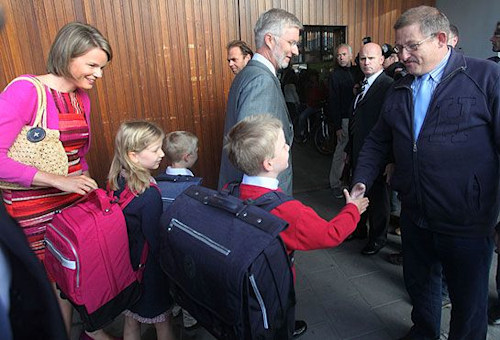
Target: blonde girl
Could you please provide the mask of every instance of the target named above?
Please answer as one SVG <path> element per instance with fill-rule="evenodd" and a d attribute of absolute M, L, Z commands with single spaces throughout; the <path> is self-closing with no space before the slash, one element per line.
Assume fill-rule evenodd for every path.
<path fill-rule="evenodd" d="M 160 268 L 157 258 L 159 234 L 159 223 L 162 210 L 161 196 L 157 188 L 150 184 L 154 181 L 151 175 L 151 170 L 157 169 L 164 155 L 162 148 L 164 133 L 159 127 L 152 123 L 144 121 L 124 122 L 118 130 L 115 141 L 115 151 L 108 177 L 108 183 L 117 196 L 128 186 L 137 196 L 124 210 L 131 247 L 131 260 L 133 265 L 138 264 L 144 241 L 148 242 L 150 248 L 143 277 L 143 292 L 140 300 L 125 312 L 124 340 L 140 340 L 142 323 L 154 324 L 158 339 L 174 339 L 171 329 L 170 318 L 170 308 L 173 302 L 169 296 L 167 278 Z"/>

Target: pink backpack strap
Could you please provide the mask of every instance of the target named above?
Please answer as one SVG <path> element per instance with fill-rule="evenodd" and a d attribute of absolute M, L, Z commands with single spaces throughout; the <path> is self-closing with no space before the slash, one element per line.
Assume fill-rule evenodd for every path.
<path fill-rule="evenodd" d="M 149 245 L 146 240 L 142 251 L 139 265 L 136 273 L 139 281 L 141 281 L 143 274 L 148 254 L 149 254 Z M 137 196 L 133 193 L 127 185 L 120 195 L 118 202 L 122 210 Z M 109 188 L 109 184 L 107 184 L 107 191 L 111 199 L 116 199 L 114 196 L 114 192 Z M 157 186 L 155 182 L 150 182 L 150 185 L 160 191 L 159 187 Z"/>

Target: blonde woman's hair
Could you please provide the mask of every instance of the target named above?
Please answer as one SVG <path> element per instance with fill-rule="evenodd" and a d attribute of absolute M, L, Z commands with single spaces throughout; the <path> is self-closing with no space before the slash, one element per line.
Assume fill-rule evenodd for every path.
<path fill-rule="evenodd" d="M 119 176 L 123 176 L 132 192 L 139 194 L 143 193 L 150 185 L 151 176 L 150 170 L 143 167 L 139 164 L 133 163 L 129 156 L 129 152 L 141 152 L 152 144 L 158 141 L 163 141 L 165 134 L 158 126 L 153 123 L 145 121 L 131 121 L 122 123 L 118 130 L 115 139 L 115 146 L 114 155 L 108 176 L 108 182 L 111 190 L 119 190 L 118 180 Z"/>
<path fill-rule="evenodd" d="M 262 165 L 265 160 L 275 157 L 275 145 L 280 132 L 283 128 L 281 121 L 268 114 L 261 114 L 249 116 L 237 123 L 229 132 L 225 138 L 224 149 L 227 153 L 230 161 L 237 169 L 248 175 L 254 176 L 258 174 L 262 171 Z"/>
<path fill-rule="evenodd" d="M 174 131 L 169 133 L 165 137 L 165 153 L 167 157 L 171 162 L 175 163 L 180 162 L 185 154 L 191 154 L 195 152 L 198 145 L 198 139 L 195 135 L 190 132 L 186 131 Z"/>

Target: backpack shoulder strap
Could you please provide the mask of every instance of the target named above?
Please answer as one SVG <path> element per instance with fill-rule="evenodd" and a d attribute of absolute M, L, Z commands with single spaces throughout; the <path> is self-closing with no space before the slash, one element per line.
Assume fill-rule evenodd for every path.
<path fill-rule="evenodd" d="M 197 183 L 201 182 L 201 178 L 200 177 L 185 175 L 177 175 L 161 174 L 154 179 L 157 181 L 180 182 L 197 182 Z"/>
<path fill-rule="evenodd" d="M 222 194 L 229 195 L 239 198 L 239 196 L 240 192 L 239 187 L 241 183 L 240 181 L 231 181 L 233 182 L 229 182 L 226 187 L 220 190 Z"/>
<path fill-rule="evenodd" d="M 121 193 L 118 199 L 118 205 L 119 203 L 121 209 L 123 210 L 135 197 L 137 197 L 130 189 L 127 184 L 124 189 Z"/>
<path fill-rule="evenodd" d="M 293 197 L 286 194 L 280 191 L 273 190 L 264 194 L 258 198 L 254 200 L 249 199 L 245 200 L 246 203 L 257 206 L 269 212 L 278 206 L 286 202 L 294 199 Z M 241 182 L 237 181 L 233 181 L 228 184 L 226 188 L 221 191 L 225 192 L 225 193 L 239 198 L 240 191 L 239 187 L 240 187 Z"/>
<path fill-rule="evenodd" d="M 280 191 L 271 191 L 264 194 L 255 200 L 251 203 L 269 212 L 271 211 L 280 205 L 288 201 L 294 200 L 294 198 Z"/>

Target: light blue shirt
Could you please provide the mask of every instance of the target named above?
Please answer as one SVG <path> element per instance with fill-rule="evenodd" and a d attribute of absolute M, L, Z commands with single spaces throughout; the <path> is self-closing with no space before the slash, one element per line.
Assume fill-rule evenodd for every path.
<path fill-rule="evenodd" d="M 450 48 L 448 48 L 448 52 L 441 62 L 430 72 L 414 78 L 411 88 L 413 93 L 413 106 L 415 114 L 414 121 L 416 125 L 414 128 L 415 139 L 417 139 L 423 124 L 425 117 L 427 114 L 428 106 L 432 98 L 434 91 L 440 82 L 442 77 L 443 77 L 444 69 L 450 58 L 451 52 Z M 430 86 L 428 93 L 425 94 L 426 98 L 419 98 L 425 91 L 420 94 L 420 89 L 425 78 L 427 78 L 427 74 L 429 75 L 428 85 Z M 425 113 L 421 116 L 416 116 L 420 114 L 416 111 L 416 104 L 420 106 L 417 102 L 418 97 L 419 100 L 426 102 Z"/>
<path fill-rule="evenodd" d="M 258 53 L 254 53 L 253 57 L 251 58 L 254 60 L 262 63 L 263 64 L 276 76 L 276 70 L 273 64 L 266 58 Z"/>
<path fill-rule="evenodd" d="M 276 190 L 278 187 L 279 182 L 278 179 L 274 178 L 257 176 L 250 176 L 245 174 L 244 173 L 243 178 L 241 183 L 244 184 L 258 186 L 266 188 L 272 190 Z"/>

